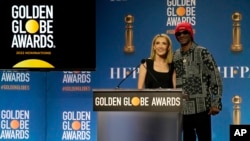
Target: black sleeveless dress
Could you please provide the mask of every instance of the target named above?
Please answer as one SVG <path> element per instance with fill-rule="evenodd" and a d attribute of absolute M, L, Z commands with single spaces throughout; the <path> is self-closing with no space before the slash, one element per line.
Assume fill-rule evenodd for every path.
<path fill-rule="evenodd" d="M 145 82 L 145 88 L 173 88 L 172 77 L 174 68 L 173 70 L 173 63 L 169 64 L 170 68 L 169 67 L 169 72 L 159 72 L 155 71 L 153 67 L 154 65 L 154 61 L 150 59 L 146 59 L 147 69 L 146 77 Z"/>

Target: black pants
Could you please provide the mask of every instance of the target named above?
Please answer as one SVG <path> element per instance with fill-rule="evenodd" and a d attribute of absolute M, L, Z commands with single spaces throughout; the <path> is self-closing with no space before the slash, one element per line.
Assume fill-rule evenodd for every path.
<path fill-rule="evenodd" d="M 191 115 L 184 115 L 183 118 L 183 141 L 196 141 L 196 138 L 198 138 L 198 141 L 210 141 L 212 140 L 211 125 L 211 117 L 212 116 L 208 115 L 208 111 L 200 113 Z"/>

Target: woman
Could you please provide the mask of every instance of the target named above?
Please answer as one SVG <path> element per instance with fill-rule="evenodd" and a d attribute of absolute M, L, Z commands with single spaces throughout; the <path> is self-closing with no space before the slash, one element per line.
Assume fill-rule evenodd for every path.
<path fill-rule="evenodd" d="M 158 34 L 153 38 L 150 57 L 146 59 L 144 63 L 140 65 L 139 71 L 138 82 L 138 89 L 149 88 L 175 88 L 175 74 L 174 69 L 172 63 L 173 55 L 172 42 L 170 38 L 167 34 Z"/>
<path fill-rule="evenodd" d="M 164 88 L 175 88 L 175 76 L 174 69 L 172 63 L 173 55 L 172 44 L 171 40 L 169 36 L 165 34 L 157 34 L 153 39 L 151 49 L 151 53 L 149 58 L 145 60 L 145 62 L 141 64 L 139 69 L 138 84 L 138 89 L 142 89 L 147 88 L 151 89 Z M 167 132 L 170 130 L 165 124 L 168 124 L 169 127 L 175 126 L 172 121 L 174 121 L 171 119 L 166 117 L 166 113 L 162 112 L 156 114 L 154 113 L 149 113 L 150 114 L 145 116 L 143 128 L 147 131 L 144 135 L 147 140 L 150 140 L 159 141 L 167 137 L 168 139 L 166 140 L 172 140 L 172 137 L 171 132 Z"/>

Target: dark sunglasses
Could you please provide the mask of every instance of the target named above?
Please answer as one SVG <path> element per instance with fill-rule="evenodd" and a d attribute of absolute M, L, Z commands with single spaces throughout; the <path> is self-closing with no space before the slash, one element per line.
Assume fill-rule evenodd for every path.
<path fill-rule="evenodd" d="M 176 36 L 180 36 L 182 34 L 187 35 L 185 34 L 189 34 L 189 31 L 185 30 L 186 31 L 180 32 L 175 33 Z"/>

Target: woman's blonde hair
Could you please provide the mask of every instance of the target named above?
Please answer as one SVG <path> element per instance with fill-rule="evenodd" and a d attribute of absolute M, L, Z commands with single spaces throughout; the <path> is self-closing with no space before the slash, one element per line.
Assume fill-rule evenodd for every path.
<path fill-rule="evenodd" d="M 173 57 L 173 53 L 172 42 L 170 38 L 167 34 L 161 33 L 163 34 L 158 34 L 153 38 L 152 43 L 151 50 L 150 59 L 154 60 L 155 58 L 155 52 L 154 47 L 156 39 L 160 37 L 163 37 L 167 40 L 169 48 L 168 49 L 165 60 L 166 60 L 167 63 L 172 63 Z"/>

